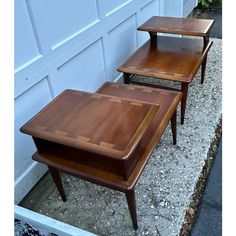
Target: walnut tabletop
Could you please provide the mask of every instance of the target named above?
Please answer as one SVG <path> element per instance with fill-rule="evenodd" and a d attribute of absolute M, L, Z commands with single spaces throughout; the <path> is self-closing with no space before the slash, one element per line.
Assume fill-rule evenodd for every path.
<path fill-rule="evenodd" d="M 153 44 L 150 39 L 143 45 L 122 65 L 117 69 L 120 72 L 150 77 L 154 77 L 158 78 L 181 82 L 186 82 L 190 83 L 194 78 L 194 77 L 205 58 L 207 53 L 211 46 L 213 42 L 209 42 L 206 48 L 203 51 L 203 46 L 202 39 L 198 38 L 178 38 L 174 37 L 158 36 L 157 43 Z"/>
<path fill-rule="evenodd" d="M 95 94 L 87 93 L 71 90 L 67 90 L 60 95 L 21 128 L 22 132 L 32 135 L 38 151 L 33 155 L 33 159 L 47 165 L 60 195 L 63 201 L 67 201 L 60 176 L 58 171 L 62 171 L 66 173 L 97 184 L 117 190 L 125 193 L 134 229 L 138 228 L 136 207 L 135 192 L 134 188 L 142 172 L 167 125 L 171 120 L 171 125 L 174 144 L 176 141 L 176 110 L 182 96 L 182 92 L 158 89 L 143 86 L 125 85 L 108 82 L 100 87 Z M 105 154 L 110 154 L 114 157 L 103 155 L 104 147 L 108 150 Z M 96 144 L 98 147 L 87 146 L 87 143 Z M 122 159 L 127 153 L 130 153 L 129 158 Z M 76 140 L 76 143 L 67 140 L 69 139 Z M 119 155 L 113 153 L 114 150 L 118 151 Z M 90 117 L 85 115 L 90 113 Z M 86 146 L 86 150 L 82 148 Z"/>
<path fill-rule="evenodd" d="M 137 29 L 141 31 L 147 31 L 151 38 L 143 45 L 122 65 L 117 70 L 124 73 L 124 81 L 127 85 L 130 81 L 130 79 L 134 74 L 152 78 L 169 80 L 181 83 L 181 91 L 183 95 L 181 102 L 181 125 L 184 121 L 189 83 L 193 80 L 199 68 L 201 67 L 201 83 L 203 84 L 205 76 L 206 65 L 208 52 L 211 47 L 213 42 L 209 40 L 209 36 L 210 30 L 214 24 L 214 20 L 204 19 L 181 18 L 153 16 Z M 180 35 L 197 36 L 195 37 L 170 37 L 157 35 L 157 33 L 179 34 Z M 135 81 L 135 83 L 153 87 L 155 85 L 148 83 Z"/>
<path fill-rule="evenodd" d="M 135 148 L 149 124 L 159 109 L 159 105 L 144 103 L 140 101 L 127 100 L 110 96 L 95 94 L 72 90 L 66 90 L 26 124 L 21 129 L 22 132 L 32 135 L 34 137 L 75 148 L 84 150 L 98 154 L 109 156 L 110 158 L 125 159 L 129 157 Z"/>
<path fill-rule="evenodd" d="M 163 89 L 153 88 L 145 86 L 131 85 L 122 84 L 107 82 L 97 90 L 97 93 L 109 95 L 130 99 L 134 99 L 140 101 L 151 103 L 159 104 L 160 108 L 158 112 L 153 119 L 144 134 L 139 145 L 143 151 L 139 154 L 148 156 L 144 157 L 147 158 L 150 156 L 146 154 L 151 153 L 160 139 L 162 134 L 173 116 L 176 115 L 176 111 L 177 107 L 180 102 L 182 97 L 182 93 L 178 91 Z"/>
<path fill-rule="evenodd" d="M 185 18 L 167 17 L 157 16 L 153 16 L 147 21 L 145 23 L 138 27 L 138 30 L 143 31 L 145 31 L 155 33 L 161 33 L 178 34 L 183 35 L 202 36 L 206 36 L 209 32 L 214 23 L 214 20 L 208 19 L 201 19 Z"/>
<path fill-rule="evenodd" d="M 134 165 L 132 160 L 136 160 L 135 165 L 128 178 L 126 179 L 119 173 L 104 167 L 104 163 L 103 156 L 91 155 L 91 156 L 86 152 L 77 152 L 67 149 L 65 154 L 58 144 L 56 146 L 58 151 L 51 152 L 49 149 L 40 153 L 36 152 L 33 157 L 37 161 L 50 165 L 56 166 L 60 169 L 67 172 L 69 169 L 76 175 L 82 178 L 88 179 L 92 182 L 98 183 L 120 191 L 134 187 L 137 180 L 156 145 L 160 139 L 162 134 L 172 117 L 176 114 L 176 110 L 182 96 L 182 92 L 147 87 L 143 86 L 127 85 L 107 82 L 99 88 L 96 93 L 99 96 L 111 97 L 106 95 L 112 95 L 120 99 L 132 99 L 138 103 L 158 104 L 159 110 L 154 116 L 135 150 L 132 154 L 130 158 L 126 160 L 128 165 Z M 92 157 L 93 162 L 99 161 L 103 164 L 103 168 L 84 161 L 80 161 L 81 157 L 72 158 L 73 154 L 83 154 L 89 159 Z M 108 163 L 108 157 L 105 162 Z"/>

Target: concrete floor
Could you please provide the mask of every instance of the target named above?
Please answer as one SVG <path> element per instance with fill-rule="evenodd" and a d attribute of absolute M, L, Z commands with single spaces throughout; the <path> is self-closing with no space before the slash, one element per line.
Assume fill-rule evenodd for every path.
<path fill-rule="evenodd" d="M 203 197 L 198 214 L 198 218 L 196 223 L 192 231 L 191 236 L 222 236 L 222 141 L 218 148 L 217 155 L 216 155 L 214 163 L 212 167 L 208 178 L 208 182 L 205 189 Z"/>
<path fill-rule="evenodd" d="M 218 8 L 216 9 L 210 13 L 209 17 L 210 19 L 214 19 L 215 21 L 215 23 L 213 27 L 211 32 L 210 37 L 221 38 L 222 40 L 222 9 L 220 8 Z"/>

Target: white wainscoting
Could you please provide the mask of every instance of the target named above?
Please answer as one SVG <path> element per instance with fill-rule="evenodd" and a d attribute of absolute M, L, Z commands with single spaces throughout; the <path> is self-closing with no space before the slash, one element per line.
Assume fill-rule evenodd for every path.
<path fill-rule="evenodd" d="M 148 34 L 144 32 L 139 32 L 135 29 L 153 15 L 168 15 L 167 9 L 171 9 L 171 15 L 185 16 L 191 7 L 194 0 L 185 1 L 186 8 L 183 12 L 184 7 L 183 0 L 112 0 L 90 0 L 84 1 L 72 0 L 68 1 L 46 0 L 16 0 L 15 5 L 15 194 L 15 202 L 18 204 L 45 172 L 47 168 L 32 161 L 31 157 L 35 147 L 30 137 L 21 133 L 19 129 L 26 121 L 40 110 L 57 95 L 65 89 L 69 88 L 94 92 L 105 80 L 116 81 L 122 77 L 115 69 L 142 44 L 148 39 Z"/>

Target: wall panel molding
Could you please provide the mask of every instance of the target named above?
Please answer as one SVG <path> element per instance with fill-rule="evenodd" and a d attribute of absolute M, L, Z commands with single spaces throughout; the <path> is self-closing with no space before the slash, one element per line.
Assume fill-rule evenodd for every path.
<path fill-rule="evenodd" d="M 133 0 L 131 1 L 127 1 L 123 4 L 115 11 L 107 17 L 100 18 L 99 20 L 96 20 L 79 31 L 75 32 L 71 35 L 56 44 L 49 47 L 47 43 L 42 40 L 42 48 L 46 50 L 46 54 L 38 57 L 31 61 L 30 61 L 21 68 L 15 71 L 15 76 L 16 96 L 19 96 L 19 94 L 24 92 L 24 89 L 28 89 L 32 83 L 30 80 L 36 73 L 40 73 L 41 69 L 46 70 L 50 73 L 48 70 L 51 65 L 55 65 L 58 63 L 58 59 L 63 60 L 62 58 L 69 54 L 73 54 L 74 51 L 78 52 L 81 51 L 94 41 L 104 36 L 118 24 L 126 20 L 129 16 L 133 15 L 143 7 L 154 1 L 152 0 L 145 0 L 141 1 L 137 0 Z M 98 11 L 98 16 L 102 15 L 101 10 L 100 11 L 101 6 L 98 6 L 97 13 Z M 97 5 L 101 4 L 101 1 L 97 0 Z M 37 28 L 37 23 L 31 23 L 34 24 Z M 25 0 L 29 2 L 31 0 Z M 104 54 L 107 55 L 107 53 Z"/>
<path fill-rule="evenodd" d="M 25 0 L 27 8 L 30 18 L 31 22 L 35 37 L 37 44 L 40 54 L 45 54 L 42 45 L 40 38 L 40 36 L 38 32 L 37 27 L 35 23 L 34 15 L 33 14 L 30 2 L 30 0 Z"/>
<path fill-rule="evenodd" d="M 134 0 L 128 0 L 124 1 L 121 2 L 124 2 L 117 5 L 113 5 L 112 10 L 109 11 L 105 13 L 105 17 L 107 17 L 113 14 L 118 11 L 122 8 L 126 6 L 128 4 Z M 114 1 L 111 2 L 114 3 Z"/>
<path fill-rule="evenodd" d="M 65 38 L 61 41 L 51 47 L 52 51 L 53 51 L 61 46 L 62 46 L 66 43 L 73 39 L 73 38 L 77 37 L 81 34 L 89 30 L 89 29 L 93 30 L 94 29 L 90 29 L 101 21 L 98 19 L 94 21 L 84 27 L 78 31 L 69 36 Z"/>
<path fill-rule="evenodd" d="M 26 5 L 25 1 L 17 1 L 15 4 L 15 9 L 19 9 L 21 11 L 15 11 L 15 15 L 14 19 L 15 23 L 15 43 L 14 47 L 15 51 L 15 69 L 16 71 L 20 71 L 21 69 L 26 67 L 41 57 L 41 49 L 37 43 L 37 39 L 36 39 L 33 27 L 31 20 L 30 14 L 28 11 L 27 5 Z"/>

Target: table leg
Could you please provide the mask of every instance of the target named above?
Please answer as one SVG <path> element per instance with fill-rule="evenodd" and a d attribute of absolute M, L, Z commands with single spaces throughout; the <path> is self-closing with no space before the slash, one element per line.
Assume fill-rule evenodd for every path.
<path fill-rule="evenodd" d="M 63 201 L 65 202 L 67 201 L 63 187 L 59 172 L 58 170 L 52 167 L 48 166 L 50 173 L 53 179 L 57 189 Z"/>
<path fill-rule="evenodd" d="M 157 45 L 157 33 L 155 32 L 149 32 L 151 44 L 151 47 L 155 47 L 156 49 Z"/>
<path fill-rule="evenodd" d="M 186 105 L 188 90 L 188 83 L 186 83 L 182 82 L 181 85 L 181 91 L 183 94 L 181 101 L 181 124 L 184 124 L 184 119 L 185 115 Z"/>
<path fill-rule="evenodd" d="M 125 193 L 129 209 L 129 210 L 131 217 L 133 225 L 133 227 L 136 231 L 138 229 L 137 218 L 136 206 L 135 193 L 134 189 L 130 189 L 132 190 L 126 190 Z"/>
<path fill-rule="evenodd" d="M 176 145 L 176 137 L 177 135 L 176 128 L 177 130 L 176 121 L 177 112 L 175 111 L 171 119 L 171 127 L 173 139 L 173 144 Z"/>
<path fill-rule="evenodd" d="M 201 68 L 201 84 L 205 83 L 204 82 L 205 73 L 207 60 L 207 55 L 203 62 Z"/>
<path fill-rule="evenodd" d="M 124 82 L 125 84 L 129 84 L 129 79 L 131 74 L 127 73 L 123 73 Z"/>
<path fill-rule="evenodd" d="M 205 73 L 207 60 L 207 54 L 202 64 L 201 69 L 201 84 L 205 83 L 204 82 Z M 203 45 L 204 43 L 203 48 L 204 51 L 205 49 L 206 48 L 208 43 L 209 43 L 209 35 L 207 35 L 203 37 Z"/>

